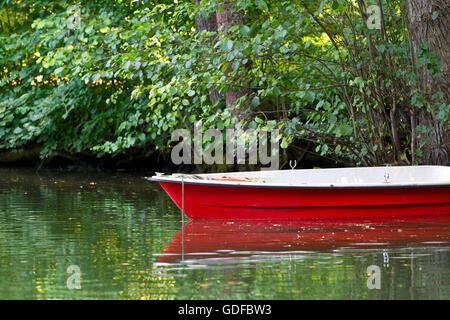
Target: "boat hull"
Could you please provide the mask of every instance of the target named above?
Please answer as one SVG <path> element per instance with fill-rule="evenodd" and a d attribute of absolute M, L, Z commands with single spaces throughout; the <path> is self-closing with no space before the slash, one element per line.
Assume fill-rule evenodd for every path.
<path fill-rule="evenodd" d="M 184 212 L 190 219 L 329 219 L 410 216 L 450 215 L 450 186 L 383 187 L 342 188 L 272 187 L 258 187 L 241 185 L 233 186 L 206 184 L 184 183 Z M 182 209 L 182 184 L 178 182 L 166 182 L 160 181 L 159 183 L 179 208 Z"/>

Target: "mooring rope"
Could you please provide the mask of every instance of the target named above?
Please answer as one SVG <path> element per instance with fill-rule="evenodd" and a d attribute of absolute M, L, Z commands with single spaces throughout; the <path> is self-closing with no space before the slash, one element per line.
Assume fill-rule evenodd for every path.
<path fill-rule="evenodd" d="M 184 178 L 182 175 L 181 179 L 182 183 L 182 220 L 184 220 Z"/>
<path fill-rule="evenodd" d="M 182 261 L 184 261 L 184 178 L 185 177 L 181 176 L 182 186 L 182 207 L 181 211 L 182 219 Z"/>

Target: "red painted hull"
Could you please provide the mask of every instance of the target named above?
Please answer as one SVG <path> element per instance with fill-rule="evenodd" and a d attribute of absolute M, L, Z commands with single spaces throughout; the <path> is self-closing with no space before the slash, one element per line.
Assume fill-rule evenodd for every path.
<path fill-rule="evenodd" d="M 329 252 L 338 249 L 351 250 L 398 247 L 427 246 L 448 246 L 450 239 L 450 216 L 440 216 L 438 217 L 422 217 L 328 220 L 324 221 L 310 220 L 281 221 L 271 220 L 244 221 L 202 220 L 189 221 L 177 234 L 173 239 L 171 243 L 167 244 L 163 253 L 159 258 L 158 262 L 172 262 L 184 259 L 192 259 L 246 256 L 251 252 L 256 252 L 260 254 L 300 251 Z"/>
<path fill-rule="evenodd" d="M 409 216 L 450 215 L 450 186 L 396 187 L 327 188 L 273 187 L 232 186 L 184 183 L 184 212 L 190 219 L 329 219 Z M 182 183 L 159 181 L 160 184 L 179 208 L 182 207 Z"/>

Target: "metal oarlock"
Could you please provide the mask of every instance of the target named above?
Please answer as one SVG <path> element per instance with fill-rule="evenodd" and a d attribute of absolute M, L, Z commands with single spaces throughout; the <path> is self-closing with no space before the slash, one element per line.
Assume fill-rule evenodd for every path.
<path fill-rule="evenodd" d="M 290 159 L 289 164 L 291 168 L 291 170 L 294 170 L 297 165 L 297 160 L 291 160 Z"/>
<path fill-rule="evenodd" d="M 387 168 L 391 166 L 390 164 L 386 164 L 386 169 L 384 175 L 384 179 L 385 181 L 383 182 L 388 183 L 391 181 L 389 181 L 390 177 L 389 172 L 388 173 Z"/>

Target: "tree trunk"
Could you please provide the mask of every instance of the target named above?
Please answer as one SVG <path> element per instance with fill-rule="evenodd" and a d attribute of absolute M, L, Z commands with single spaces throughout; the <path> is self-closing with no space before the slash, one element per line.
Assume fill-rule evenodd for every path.
<path fill-rule="evenodd" d="M 214 13 L 210 15 L 208 19 L 204 19 L 203 17 L 199 16 L 197 16 L 195 23 L 197 30 L 199 33 L 204 31 L 213 32 L 217 32 L 217 25 L 216 14 Z M 209 90 L 209 94 L 210 100 L 213 105 L 220 99 L 220 96 L 217 90 L 213 87 L 212 86 Z M 216 38 L 212 37 L 207 41 L 210 47 L 212 51 L 215 43 L 215 39 Z M 198 7 L 200 0 L 194 0 Z"/>
<path fill-rule="evenodd" d="M 224 0 L 223 3 L 223 11 L 217 9 L 216 16 L 217 24 L 219 32 L 227 33 L 231 26 L 243 24 L 243 17 L 242 12 L 233 12 L 233 4 L 228 1 L 230 0 Z M 226 103 L 226 108 L 232 107 L 238 99 L 244 96 L 248 93 L 248 90 L 242 87 L 241 86 L 238 90 L 231 88 L 228 92 L 225 93 Z M 243 109 L 237 109 L 233 112 L 238 115 L 242 120 L 248 116 L 249 108 Z M 230 62 L 225 72 L 226 76 L 230 73 L 232 69 L 232 62 Z M 238 79 L 229 78 L 229 81 L 232 82 L 232 87 L 234 82 L 238 82 Z"/>
<path fill-rule="evenodd" d="M 433 52 L 436 58 L 442 67 L 441 76 L 433 79 L 425 67 L 421 70 L 417 70 L 421 83 L 423 93 L 427 98 L 429 103 L 433 105 L 433 100 L 432 95 L 437 92 L 442 91 L 446 104 L 450 103 L 450 72 L 449 68 L 450 58 L 450 38 L 448 35 L 450 28 L 450 5 L 448 0 L 406 0 L 406 8 L 409 25 L 410 40 L 414 57 L 417 58 L 417 54 L 420 48 L 424 43 L 428 43 L 430 52 Z M 421 135 L 417 139 L 427 139 L 427 143 L 422 151 L 424 155 L 423 160 L 423 164 L 440 164 L 447 165 L 449 158 L 449 134 L 445 124 L 440 123 L 431 112 L 425 109 L 417 110 L 415 115 L 419 125 L 428 128 L 431 126 L 433 130 Z M 438 11 L 438 16 L 433 14 Z"/>

